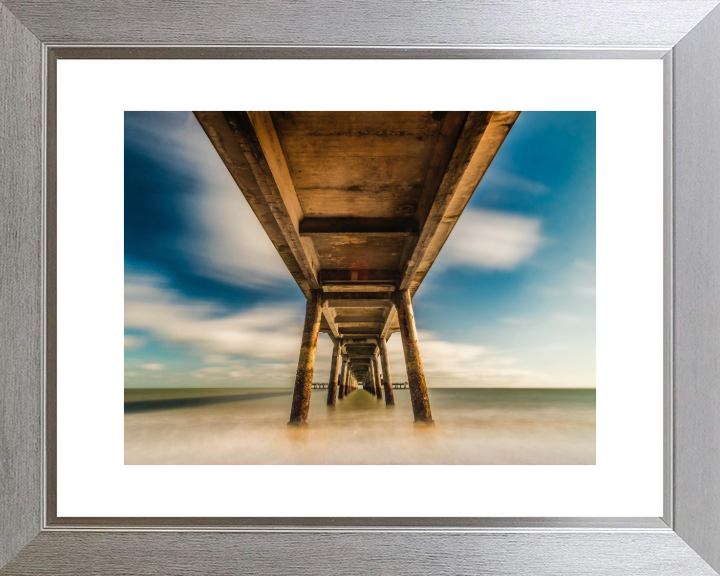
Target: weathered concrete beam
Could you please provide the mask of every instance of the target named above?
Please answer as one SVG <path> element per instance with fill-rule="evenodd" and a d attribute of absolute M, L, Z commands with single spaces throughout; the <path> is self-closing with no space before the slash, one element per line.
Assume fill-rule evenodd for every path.
<path fill-rule="evenodd" d="M 395 290 L 395 286 L 388 283 L 332 283 L 323 285 L 323 290 L 326 292 L 333 293 L 333 295 L 337 293 L 349 293 L 364 292 L 375 293 L 385 291 Z"/>
<path fill-rule="evenodd" d="M 306 312 L 295 383 L 289 425 L 302 425 L 307 423 L 312 386 L 322 305 L 322 292 L 313 290 L 306 304 Z"/>
<path fill-rule="evenodd" d="M 242 193 L 293 277 L 305 295 L 309 297 L 311 287 L 297 259 L 266 198 L 257 181 L 254 169 L 239 144 L 228 122 L 226 114 L 216 111 L 196 111 L 194 114 Z M 236 122 L 252 126 L 246 115 L 242 114 L 236 117 Z M 255 146 L 260 150 L 255 137 Z"/>
<path fill-rule="evenodd" d="M 345 345 L 355 346 L 360 345 L 377 345 L 377 337 L 375 336 L 370 337 L 360 336 L 351 336 L 344 339 Z"/>
<path fill-rule="evenodd" d="M 339 325 L 351 324 L 378 323 L 385 323 L 385 316 L 366 315 L 368 316 L 347 315 L 343 315 L 336 312 L 334 320 Z"/>
<path fill-rule="evenodd" d="M 319 261 L 310 238 L 301 238 L 299 232 L 299 223 L 304 217 L 282 149 L 269 112 L 226 112 L 225 116 L 238 144 L 242 149 L 268 205 L 311 289 L 320 289 L 317 272 L 320 268 Z"/>
<path fill-rule="evenodd" d="M 433 159 L 420 202 L 415 215 L 421 225 L 421 231 L 416 245 L 401 267 L 400 290 L 410 290 L 413 295 L 427 273 L 472 195 L 514 123 L 521 112 L 468 112 L 451 156 L 443 169 L 438 168 L 445 163 L 444 158 Z M 440 156 L 444 156 L 450 148 L 439 138 Z M 454 128 L 449 127 L 447 134 L 443 125 L 443 138 L 452 138 Z M 438 185 L 433 182 L 439 179 Z"/>
<path fill-rule="evenodd" d="M 383 325 L 380 323 L 365 322 L 367 323 L 344 323 L 338 327 L 342 334 L 349 336 L 359 334 L 377 333 Z"/>
<path fill-rule="evenodd" d="M 348 307 L 379 307 L 388 305 L 392 298 L 392 293 L 386 289 L 374 292 L 349 292 L 334 294 L 328 297 L 331 306 L 335 308 Z"/>
<path fill-rule="evenodd" d="M 354 333 L 346 335 L 352 337 L 371 338 L 375 338 L 378 336 L 377 333 L 370 333 L 370 331 L 366 332 L 368 333 L 360 333 L 356 334 Z"/>
<path fill-rule="evenodd" d="M 337 234 L 348 235 L 384 234 L 393 233 L 403 236 L 419 234 L 419 222 L 413 218 L 335 218 L 331 217 L 319 218 L 307 217 L 300 221 L 299 230 L 301 235 Z"/>
<path fill-rule="evenodd" d="M 372 354 L 376 348 L 376 344 L 372 343 L 362 343 L 364 344 L 347 345 L 346 349 L 347 353 L 357 356 L 368 356 Z"/>
<path fill-rule="evenodd" d="M 380 330 L 380 340 L 384 341 L 388 338 L 391 333 L 392 326 L 395 319 L 397 315 L 396 307 L 393 305 L 387 309 L 385 316 L 383 320 L 383 324 Z"/>
<path fill-rule="evenodd" d="M 322 310 L 325 321 L 327 323 L 328 327 L 334 338 L 340 338 L 341 335 L 335 318 L 337 313 L 337 311 L 328 306 L 328 302 L 324 302 Z"/>
<path fill-rule="evenodd" d="M 350 283 L 363 283 L 367 284 L 378 283 L 396 284 L 399 279 L 399 273 L 395 270 L 385 270 L 363 269 L 356 270 L 336 269 L 324 269 L 320 271 L 319 277 L 323 285 L 331 283 L 349 284 Z"/>
<path fill-rule="evenodd" d="M 421 358 L 418 343 L 412 301 L 408 290 L 398 291 L 395 302 L 398 312 L 399 321 L 408 378 L 410 392 L 415 422 L 420 423 L 432 424 L 433 422 Z"/>

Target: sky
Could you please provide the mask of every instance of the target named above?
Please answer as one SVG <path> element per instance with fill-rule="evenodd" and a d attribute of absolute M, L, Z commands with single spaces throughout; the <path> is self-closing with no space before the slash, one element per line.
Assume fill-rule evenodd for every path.
<path fill-rule="evenodd" d="M 595 388 L 596 121 L 594 112 L 525 112 L 521 113 L 413 300 L 423 366 L 428 387 Z M 303 325 L 304 297 L 194 116 L 189 112 L 126 112 L 124 153 L 125 387 L 293 387 Z M 328 381 L 332 343 L 327 335 L 319 335 L 314 382 Z M 392 380 L 407 380 L 399 333 L 388 340 Z"/>

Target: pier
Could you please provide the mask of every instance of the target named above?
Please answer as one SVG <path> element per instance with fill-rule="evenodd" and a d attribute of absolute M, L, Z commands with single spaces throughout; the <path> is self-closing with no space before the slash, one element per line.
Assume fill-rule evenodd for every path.
<path fill-rule="evenodd" d="M 393 390 L 402 386 L 392 382 L 386 343 L 393 333 L 400 332 L 415 423 L 433 424 L 415 322 L 412 299 L 519 114 L 515 111 L 433 112 L 194 112 L 203 128 L 307 300 L 289 424 L 307 424 L 311 390 L 327 387 L 327 405 L 333 405 L 361 387 L 389 406 L 395 403 Z M 313 384 L 318 334 L 326 333 L 334 343 L 328 385 Z"/>

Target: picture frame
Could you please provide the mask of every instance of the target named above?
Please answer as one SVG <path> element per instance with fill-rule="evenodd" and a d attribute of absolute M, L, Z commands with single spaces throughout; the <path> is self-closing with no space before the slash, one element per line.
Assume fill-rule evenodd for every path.
<path fill-rule="evenodd" d="M 509 0 L 418 5 L 414 2 L 306 5 L 234 0 L 187 5 L 159 2 L 5 0 L 0 3 L 0 183 L 0 308 L 3 320 L 0 330 L 0 561 L 1 574 L 179 574 L 276 573 L 289 574 L 409 573 L 711 575 L 720 571 L 720 458 L 715 440 L 720 437 L 720 330 L 720 263 L 715 250 L 720 244 L 719 214 L 720 84 L 720 11 L 717 0 L 594 3 Z M 254 518 L 123 518 L 67 519 L 55 515 L 54 294 L 54 224 L 55 202 L 54 91 L 55 63 L 61 58 L 660 58 L 665 68 L 665 498 L 662 518 Z"/>

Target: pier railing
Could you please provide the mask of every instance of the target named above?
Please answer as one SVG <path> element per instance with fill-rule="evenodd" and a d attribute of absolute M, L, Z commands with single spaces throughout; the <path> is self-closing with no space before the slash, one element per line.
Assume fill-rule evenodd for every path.
<path fill-rule="evenodd" d="M 407 389 L 409 386 L 408 382 L 399 382 L 401 383 L 393 382 L 393 389 Z M 312 382 L 312 389 L 328 389 L 328 383 L 322 383 Z"/>

